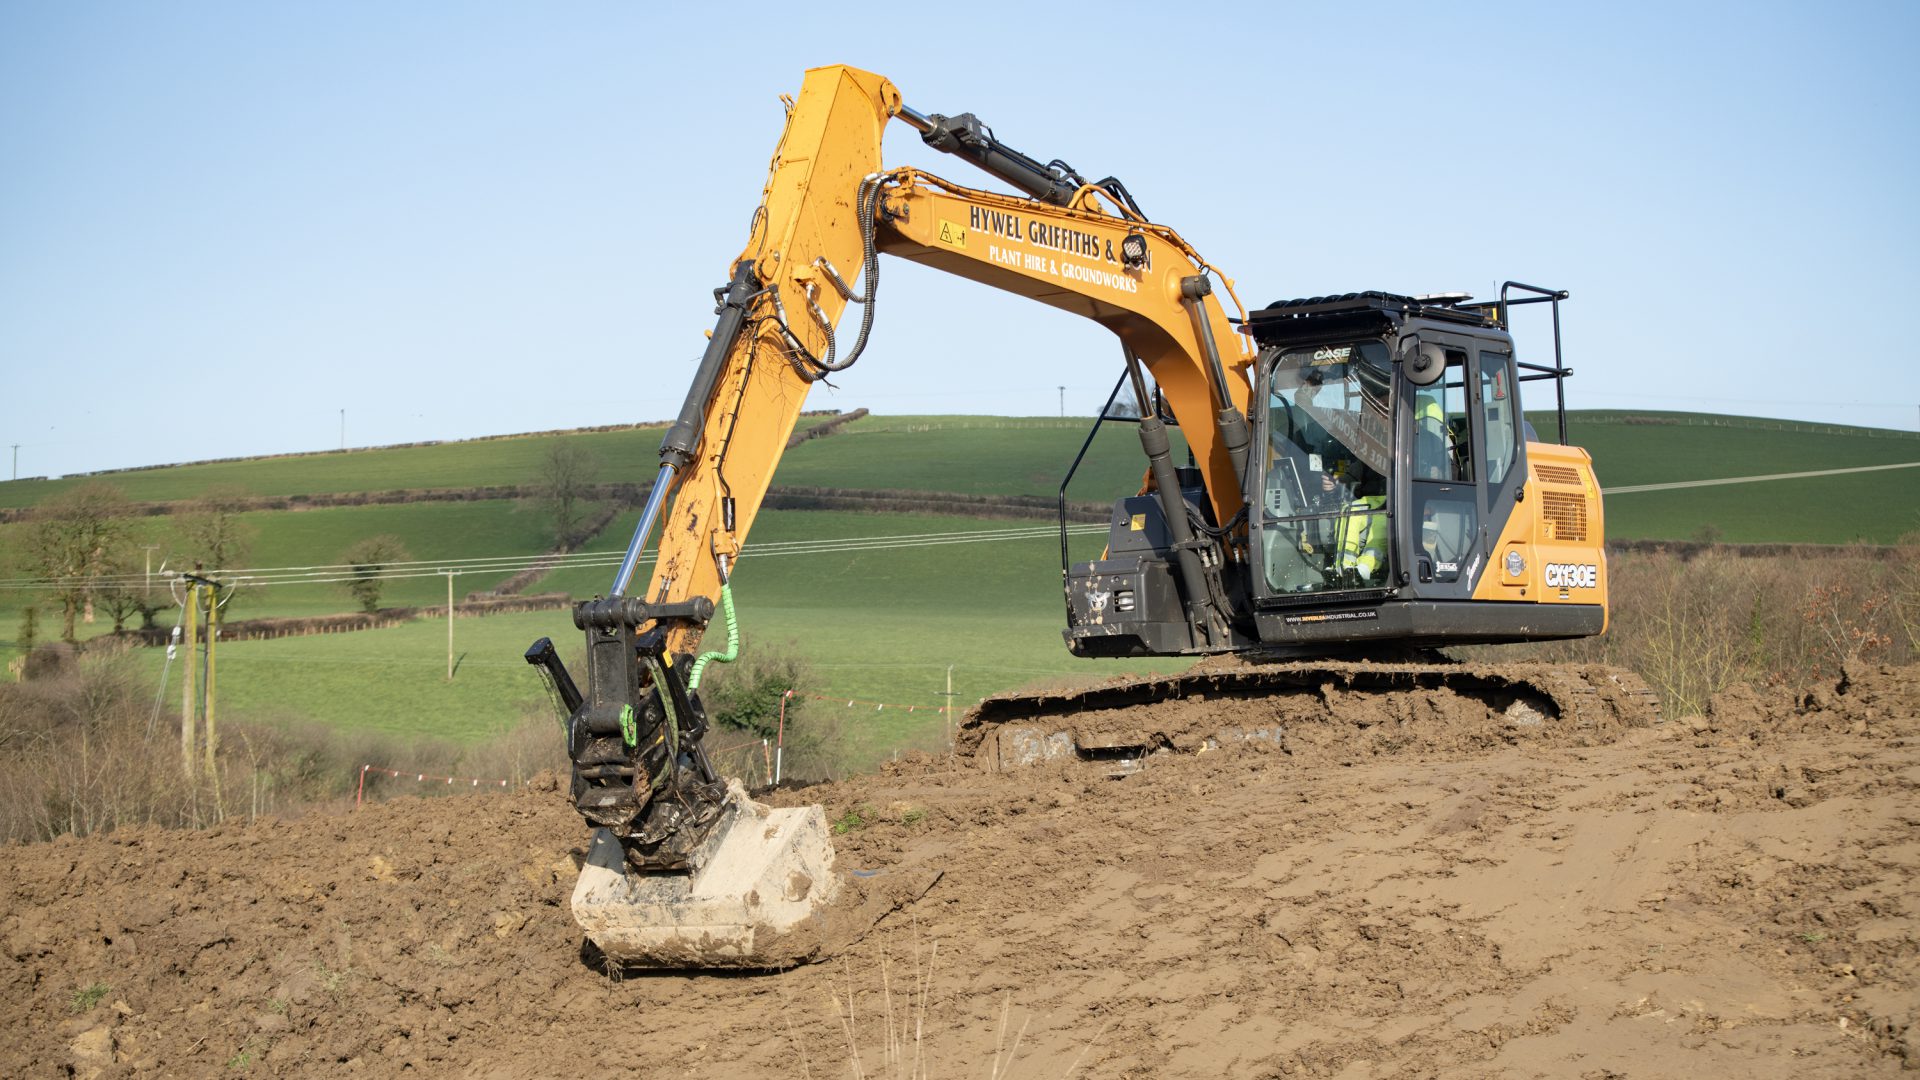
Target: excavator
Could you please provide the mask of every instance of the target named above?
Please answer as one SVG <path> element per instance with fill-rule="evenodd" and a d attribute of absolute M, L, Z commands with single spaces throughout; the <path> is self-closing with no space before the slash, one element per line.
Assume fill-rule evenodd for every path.
<path fill-rule="evenodd" d="M 1372 291 L 1281 301 L 1248 313 L 1227 279 L 1174 229 L 1149 219 L 1120 179 L 1090 180 L 1058 158 L 1044 163 L 1007 145 L 977 116 L 917 112 L 887 78 L 848 66 L 810 69 L 787 115 L 745 246 L 715 294 L 717 317 L 683 405 L 661 442 L 660 464 L 627 551 L 605 595 L 576 605 L 572 621 L 587 639 L 583 691 L 545 637 L 528 650 L 566 710 L 572 802 L 594 831 L 572 902 L 576 918 L 608 961 L 645 968 L 779 968 L 819 958 L 890 902 L 866 880 L 836 869 L 821 806 L 770 810 L 715 772 L 702 747 L 709 723 L 696 688 L 706 659 L 693 654 L 718 613 L 732 626 L 729 580 L 812 385 L 854 364 L 875 320 L 882 256 L 910 260 L 1095 321 L 1113 334 L 1145 461 L 1141 490 L 1115 500 L 1103 557 L 1064 566 L 1067 649 L 1082 657 L 1194 657 L 1189 674 L 1103 684 L 1094 690 L 995 696 L 968 717 L 962 748 L 988 767 L 1113 747 L 1076 745 L 1059 718 L 1205 695 L 1278 693 L 1335 679 L 1358 690 L 1413 683 L 1510 699 L 1530 717 L 1565 720 L 1618 691 L 1619 675 L 1500 676 L 1438 658 L 1437 647 L 1575 638 L 1603 633 L 1608 616 L 1601 499 L 1587 452 L 1566 444 L 1558 291 L 1508 282 L 1496 300 Z M 881 161 L 882 132 L 895 120 L 1016 192 L 987 191 Z M 1520 362 L 1508 328 L 1514 308 L 1534 302 L 1553 308 L 1553 365 Z M 1520 382 L 1555 384 L 1561 441 L 1539 442 L 1521 410 Z M 659 526 L 652 578 L 638 591 L 632 579 Z M 839 324 L 850 305 L 860 310 L 851 338 Z"/>

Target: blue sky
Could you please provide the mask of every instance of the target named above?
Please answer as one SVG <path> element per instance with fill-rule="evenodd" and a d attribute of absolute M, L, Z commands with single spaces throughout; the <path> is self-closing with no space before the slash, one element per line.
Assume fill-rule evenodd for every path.
<path fill-rule="evenodd" d="M 730 259 L 739 250 L 789 94 L 807 67 L 844 61 L 888 75 L 921 112 L 975 112 L 1029 155 L 1124 179 L 1151 218 L 1177 228 L 1255 303 L 1353 289 L 1490 292 L 1508 278 L 1572 290 L 1564 320 L 1572 406 L 1727 412 L 1910 429 L 1920 425 L 1920 368 L 1902 353 L 1916 272 L 1920 5 L 1351 5 L 1094 5 L 1053 23 L 1033 10 L 855 7 L 830 23 L 800 17 L 823 6 L 735 3 L 725 24 L 689 4 L 15 3 L 0 11 L 0 451 L 19 443 L 20 476 L 338 446 L 364 445 L 670 418 L 683 396 Z M 870 351 L 812 407 L 1040 415 L 1092 412 L 1118 375 L 1117 350 L 1097 326 L 896 261 L 886 266 Z M 990 185 L 897 124 L 888 137 L 889 161 Z M 1549 347 L 1545 322 L 1516 328 L 1534 359 Z"/>

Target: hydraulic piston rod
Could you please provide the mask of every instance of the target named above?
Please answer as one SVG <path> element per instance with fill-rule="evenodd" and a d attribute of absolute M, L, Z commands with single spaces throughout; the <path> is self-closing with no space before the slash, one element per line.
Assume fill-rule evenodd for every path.
<path fill-rule="evenodd" d="M 657 475 L 635 531 L 608 593 L 609 597 L 624 596 L 635 572 L 645 545 L 673 484 L 676 470 L 672 462 L 663 462 Z"/>
<path fill-rule="evenodd" d="M 938 114 L 923 114 L 902 104 L 897 114 L 899 118 L 921 133 L 922 141 L 934 149 L 953 154 L 1012 185 L 1032 197 L 1053 205 L 1066 206 L 1080 186 L 1080 180 L 1056 167 L 1042 163 L 1010 147 L 993 135 L 990 129 L 970 112 L 951 117 Z"/>
<path fill-rule="evenodd" d="M 691 464 L 698 449 L 708 407 L 730 353 L 738 341 L 746 321 L 747 310 L 761 286 L 749 260 L 739 261 L 727 286 L 715 291 L 718 319 L 677 420 L 664 437 L 660 451 L 662 463 L 639 522 L 607 596 L 622 597 L 629 586 L 647 540 L 671 490 L 677 471 Z"/>

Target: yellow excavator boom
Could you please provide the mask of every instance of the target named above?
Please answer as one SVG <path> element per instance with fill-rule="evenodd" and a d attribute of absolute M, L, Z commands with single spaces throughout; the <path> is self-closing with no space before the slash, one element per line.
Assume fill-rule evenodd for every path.
<path fill-rule="evenodd" d="M 1228 520 L 1238 508 L 1240 487 L 1229 441 L 1220 436 L 1219 413 L 1245 417 L 1251 351 L 1219 303 L 1206 262 L 1173 229 L 1147 222 L 1092 185 L 1076 186 L 1064 206 L 969 188 L 914 169 L 881 170 L 881 136 L 889 118 L 904 114 L 926 126 L 927 119 L 903 107 L 898 89 L 881 76 L 843 65 L 808 70 L 770 165 L 762 201 L 721 303 L 738 310 L 738 334 L 726 341 L 727 319 L 713 337 L 703 372 L 662 449 L 673 494 L 667 520 L 645 602 L 656 605 L 717 600 L 724 573 L 744 542 L 813 382 L 852 363 L 865 334 L 850 349 L 837 329 L 857 283 L 873 293 L 876 251 L 927 265 L 1088 318 L 1110 329 L 1153 378 L 1206 474 L 1218 521 Z M 667 629 L 667 650 L 678 655 L 692 650 L 703 628 L 697 620 L 678 620 Z M 635 563 L 651 525 L 644 517 L 629 558 Z M 624 566 L 611 594 L 625 593 L 632 566 Z"/>

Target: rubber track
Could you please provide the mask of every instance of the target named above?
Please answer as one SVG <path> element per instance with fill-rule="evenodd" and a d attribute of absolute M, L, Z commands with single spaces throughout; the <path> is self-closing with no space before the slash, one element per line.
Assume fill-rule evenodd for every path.
<path fill-rule="evenodd" d="M 1257 737 L 1271 725 L 1309 718 L 1344 719 L 1361 726 L 1401 722 L 1421 709 L 1478 707 L 1485 716 L 1504 716 L 1517 726 L 1547 725 L 1554 737 L 1601 738 L 1620 728 L 1648 726 L 1661 720 L 1658 696 L 1633 672 L 1603 665 L 1304 662 L 1259 665 L 1208 661 L 1183 674 L 1119 680 L 1087 687 L 994 695 L 968 711 L 958 734 L 956 752 L 981 759 L 981 745 L 1017 729 L 1023 748 L 1014 755 L 1024 760 L 1042 742 L 1053 748 L 1042 757 L 1062 756 L 1068 745 L 1081 758 L 1216 744 L 1223 734 Z M 984 766 L 1000 767 L 1001 749 L 989 744 Z"/>

